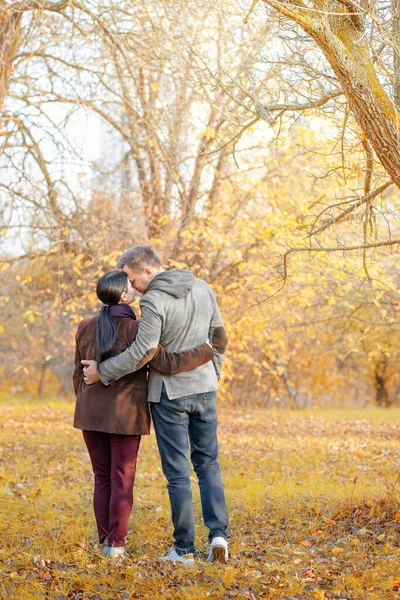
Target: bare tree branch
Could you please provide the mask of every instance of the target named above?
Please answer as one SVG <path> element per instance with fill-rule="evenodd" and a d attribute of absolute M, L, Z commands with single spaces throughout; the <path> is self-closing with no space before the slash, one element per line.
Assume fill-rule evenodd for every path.
<path fill-rule="evenodd" d="M 391 246 L 400 244 L 400 239 L 395 239 L 393 240 L 388 240 L 381 242 L 370 243 L 366 243 L 350 246 L 343 245 L 339 246 L 323 247 L 301 247 L 293 248 L 289 250 L 283 255 L 283 260 L 284 278 L 285 282 L 287 278 L 287 260 L 290 255 L 294 253 L 301 252 L 306 252 L 310 253 L 315 252 L 340 252 L 338 251 L 346 252 L 367 249 L 369 249 L 387 246 Z"/>
<path fill-rule="evenodd" d="M 35 10 L 43 10 L 53 12 L 63 12 L 68 5 L 70 4 L 70 0 L 61 0 L 57 2 L 51 2 L 44 0 L 24 0 L 12 3 L 9 7 L 10 11 L 16 13 L 21 13 L 26 11 Z"/>
<path fill-rule="evenodd" d="M 315 236 L 324 231 L 328 228 L 342 220 L 347 216 L 353 212 L 358 208 L 364 204 L 370 201 L 385 191 L 389 187 L 393 185 L 394 181 L 388 181 L 376 189 L 370 192 L 363 197 L 355 201 L 355 203 L 350 207 L 342 212 L 336 217 L 331 217 L 331 219 L 323 225 L 317 229 L 311 232 L 308 237 Z"/>

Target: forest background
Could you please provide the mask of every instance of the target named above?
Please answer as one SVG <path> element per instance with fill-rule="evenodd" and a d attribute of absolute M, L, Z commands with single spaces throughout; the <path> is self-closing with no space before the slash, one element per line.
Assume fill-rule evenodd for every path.
<path fill-rule="evenodd" d="M 37 395 L 70 393 L 74 336 L 79 320 L 99 310 L 95 287 L 98 276 L 113 268 L 120 253 L 132 244 L 151 242 L 167 267 L 187 268 L 208 281 L 217 294 L 230 339 L 223 375 L 221 399 L 241 405 L 299 407 L 397 404 L 400 390 L 398 332 L 399 325 L 400 161 L 400 1 L 326 0 L 193 2 L 189 0 L 79 1 L 0 0 L 0 318 L 1 386 L 5 392 Z"/>

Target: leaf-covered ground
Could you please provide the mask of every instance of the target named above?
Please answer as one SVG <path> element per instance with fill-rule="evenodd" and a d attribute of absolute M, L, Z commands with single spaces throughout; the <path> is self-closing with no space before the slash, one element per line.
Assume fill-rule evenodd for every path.
<path fill-rule="evenodd" d="M 194 567 L 165 565 L 158 559 L 171 545 L 171 530 L 167 494 L 153 435 L 142 440 L 128 550 L 129 558 L 122 564 L 110 563 L 99 554 L 91 503 L 92 477 L 89 462 L 80 433 L 70 427 L 74 404 L 58 400 L 39 402 L 1 397 L 0 405 L 0 597 L 9 600 L 60 599 L 236 599 L 382 599 L 400 598 L 400 509 L 397 480 L 399 471 L 400 410 L 291 412 L 251 411 L 220 405 L 220 457 L 230 515 L 230 549 L 233 557 L 226 566 L 207 564 L 205 560 L 207 546 L 206 531 L 201 522 L 198 489 L 194 485 L 197 513 L 197 539 L 198 553 Z"/>

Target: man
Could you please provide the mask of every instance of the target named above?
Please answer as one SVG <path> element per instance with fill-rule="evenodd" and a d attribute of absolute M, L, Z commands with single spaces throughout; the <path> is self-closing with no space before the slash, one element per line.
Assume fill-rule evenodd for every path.
<path fill-rule="evenodd" d="M 190 271 L 174 269 L 165 272 L 157 255 L 150 245 L 130 247 L 119 260 L 116 267 L 125 271 L 136 290 L 142 294 L 140 323 L 136 339 L 126 351 L 98 365 L 93 361 L 81 361 L 85 366 L 85 380 L 89 385 L 100 380 L 106 385 L 119 378 L 138 369 L 152 359 L 160 342 L 169 353 L 184 350 L 203 344 L 207 338 L 211 340 L 214 350 L 214 360 L 186 373 L 165 376 L 150 368 L 148 396 L 164 474 L 167 478 L 174 533 L 174 549 L 162 559 L 190 565 L 194 563 L 194 514 L 190 478 L 189 443 L 191 460 L 199 482 L 204 522 L 209 529 L 210 550 L 208 560 L 226 562 L 228 558 L 227 529 L 227 511 L 218 462 L 216 395 L 220 371 L 227 343 L 227 337 L 214 293 L 205 281 L 195 278 Z"/>

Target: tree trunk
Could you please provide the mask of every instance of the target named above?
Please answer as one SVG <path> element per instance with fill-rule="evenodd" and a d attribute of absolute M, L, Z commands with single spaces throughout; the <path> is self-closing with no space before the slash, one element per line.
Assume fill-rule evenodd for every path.
<path fill-rule="evenodd" d="M 394 74 L 393 79 L 393 94 L 396 105 L 400 110 L 400 0 L 391 0 L 392 16 L 392 32 L 393 54 L 393 70 Z"/>
<path fill-rule="evenodd" d="M 375 366 L 375 399 L 376 405 L 382 408 L 387 408 L 392 405 L 387 388 L 386 381 L 386 377 L 387 363 L 386 359 L 381 359 Z"/>
<path fill-rule="evenodd" d="M 0 110 L 2 112 L 4 100 L 8 90 L 10 77 L 13 69 L 13 61 L 22 43 L 21 28 L 21 12 L 12 11 L 10 7 L 5 2 L 5 0 L 0 0 Z"/>
<path fill-rule="evenodd" d="M 287 369 L 287 365 L 285 363 L 281 358 L 279 352 L 275 349 L 276 360 L 276 364 L 281 370 L 281 375 L 288 397 L 289 402 L 289 406 L 293 409 L 299 409 L 298 395 L 291 381 L 290 376 Z"/>
<path fill-rule="evenodd" d="M 343 16 L 348 3 L 332 1 L 323 3 L 324 14 L 309 11 L 301 1 L 295 2 L 303 6 L 299 10 L 294 3 L 271 0 L 265 0 L 265 2 L 297 23 L 311 36 L 323 52 L 343 89 L 354 117 L 365 136 L 369 139 L 374 150 L 390 177 L 400 188 L 400 144 L 399 113 L 379 82 L 365 39 L 361 17 L 352 16 L 350 12 L 356 12 L 354 8 L 348 8 L 349 12 L 348 16 Z M 319 8 L 319 2 L 314 4 Z M 397 4 L 400 0 L 393 0 Z M 342 14 L 335 15 L 336 11 Z"/>
<path fill-rule="evenodd" d="M 43 361 L 41 367 L 38 385 L 37 396 L 40 399 L 43 395 L 45 376 L 48 365 L 47 361 Z"/>
<path fill-rule="evenodd" d="M 4 0 L 0 0 L 0 113 L 3 108 L 4 99 L 8 91 L 10 78 L 13 71 L 13 62 L 22 44 L 22 35 L 21 22 L 22 16 L 26 11 L 44 10 L 56 13 L 62 13 L 68 5 L 69 0 L 60 0 L 56 2 L 44 0 L 22 0 L 18 2 L 13 2 L 9 4 Z"/>

